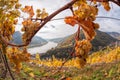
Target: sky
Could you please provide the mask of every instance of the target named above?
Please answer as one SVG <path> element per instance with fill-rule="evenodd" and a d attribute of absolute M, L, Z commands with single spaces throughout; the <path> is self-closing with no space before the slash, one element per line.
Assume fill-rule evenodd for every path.
<path fill-rule="evenodd" d="M 63 37 L 67 36 L 76 32 L 77 30 L 77 26 L 73 27 L 69 26 L 70 25 L 65 24 L 63 20 L 57 20 L 55 21 L 51 21 L 46 24 L 36 35 L 41 37 L 45 39 L 49 39 Z M 64 5 L 70 1 L 71 0 L 20 0 L 20 2 L 22 5 L 23 6 L 27 5 L 32 6 L 33 6 L 34 9 L 41 8 L 39 9 L 45 8 L 48 13 L 50 14 Z M 100 29 L 98 30 L 110 32 L 112 31 L 116 32 L 120 32 L 120 21 L 109 19 L 103 19 L 103 18 L 101 19 L 99 18 L 94 21 L 100 24 Z M 116 5 L 112 3 L 110 3 L 111 7 L 111 10 L 108 12 L 103 9 L 103 7 L 99 7 L 99 12 L 98 16 L 103 16 L 110 17 L 119 18 L 120 20 L 120 7 L 119 7 Z M 71 15 L 71 12 L 68 10 L 64 11 L 53 18 L 65 18 L 63 17 L 67 16 Z M 20 30 L 22 25 L 20 25 L 19 23 L 21 22 L 18 22 L 18 23 L 19 25 L 16 28 L 16 30 Z"/>

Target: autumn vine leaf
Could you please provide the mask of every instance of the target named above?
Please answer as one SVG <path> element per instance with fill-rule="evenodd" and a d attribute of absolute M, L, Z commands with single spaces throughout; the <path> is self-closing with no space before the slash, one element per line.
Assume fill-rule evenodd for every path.
<path fill-rule="evenodd" d="M 65 20 L 65 23 L 70 25 L 73 26 L 76 24 L 77 24 L 76 19 L 74 17 L 70 16 L 66 17 L 65 16 L 64 22 Z"/>
<path fill-rule="evenodd" d="M 86 20 L 87 21 L 82 21 L 80 24 L 83 30 L 85 36 L 87 40 L 91 40 L 94 39 L 94 38 L 96 34 L 94 26 L 94 23 L 92 21 Z"/>
<path fill-rule="evenodd" d="M 109 2 L 101 2 L 101 3 L 106 11 L 109 11 L 110 9 Z"/>
<path fill-rule="evenodd" d="M 28 27 L 31 23 L 32 25 L 32 22 L 29 18 L 28 20 L 24 20 L 22 23 L 25 28 L 25 26 Z"/>
<path fill-rule="evenodd" d="M 15 19 L 13 23 L 14 24 L 16 25 L 18 23 L 18 19 Z"/>
<path fill-rule="evenodd" d="M 37 13 L 36 16 L 37 18 L 44 19 L 48 16 L 48 13 L 47 13 L 45 8 L 44 7 L 41 11 L 41 9 L 37 9 L 36 12 Z"/>
<path fill-rule="evenodd" d="M 24 6 L 26 7 L 22 9 L 22 11 L 28 13 L 29 14 L 29 18 L 32 18 L 34 15 L 34 11 L 32 6 Z"/>
<path fill-rule="evenodd" d="M 21 72 L 20 71 L 22 67 L 22 62 L 26 62 L 30 60 L 30 53 L 28 53 L 25 49 L 21 50 L 16 47 L 11 47 L 13 48 L 7 48 L 7 53 L 6 54 L 10 61 L 10 62 L 14 64 L 14 67 L 17 72 Z"/>

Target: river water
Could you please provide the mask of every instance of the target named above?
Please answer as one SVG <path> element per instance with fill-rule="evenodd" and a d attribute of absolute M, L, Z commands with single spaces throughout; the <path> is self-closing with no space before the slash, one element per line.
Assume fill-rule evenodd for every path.
<path fill-rule="evenodd" d="M 32 54 L 39 53 L 44 53 L 48 51 L 50 49 L 56 47 L 58 43 L 52 42 L 48 42 L 48 43 L 42 46 L 38 47 L 36 47 L 28 48 L 28 52 Z"/>

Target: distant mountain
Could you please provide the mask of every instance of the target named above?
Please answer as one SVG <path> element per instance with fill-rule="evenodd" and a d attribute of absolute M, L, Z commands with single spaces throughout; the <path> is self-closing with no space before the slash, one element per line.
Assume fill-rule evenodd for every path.
<path fill-rule="evenodd" d="M 71 34 L 73 35 L 67 35 L 69 36 L 58 38 L 51 39 L 47 40 L 50 41 L 58 43 L 62 45 L 63 42 L 63 45 L 65 40 L 68 41 L 70 41 L 68 40 L 73 41 L 75 34 Z M 69 39 L 69 40 L 66 39 L 70 38 Z M 58 44 L 57 48 L 59 46 Z M 70 40 L 70 39 L 71 39 L 72 40 Z"/>
<path fill-rule="evenodd" d="M 63 38 L 57 38 L 53 39 L 49 39 L 48 41 L 50 41 L 54 42 L 59 43 L 63 41 Z"/>
<path fill-rule="evenodd" d="M 104 47 L 108 45 L 113 42 L 117 41 L 118 40 L 112 37 L 108 34 L 104 32 L 97 30 L 96 32 L 97 34 L 93 41 L 92 40 L 93 50 L 98 50 L 98 47 L 101 47 L 99 46 Z M 58 44 L 58 47 L 71 46 L 73 46 L 74 42 L 75 44 L 74 36 L 75 38 L 75 34 L 68 36 L 64 41 Z M 80 34 L 82 39 L 84 39 L 85 38 L 83 32 L 80 33 L 82 34 Z"/>
<path fill-rule="evenodd" d="M 40 37 L 36 36 L 34 36 L 30 44 L 30 46 L 34 46 L 32 47 L 37 46 L 41 46 L 47 43 L 48 42 L 44 39 Z"/>
<path fill-rule="evenodd" d="M 29 46 L 29 47 L 40 46 L 41 46 L 47 43 L 48 42 L 40 37 L 36 36 L 34 36 Z M 13 41 L 11 42 L 18 44 L 22 44 L 22 38 L 21 40 L 22 34 L 18 31 L 16 31 L 13 35 Z"/>
<path fill-rule="evenodd" d="M 21 44 L 22 42 L 22 38 L 21 40 L 22 34 L 18 31 L 16 31 L 13 35 L 13 41 L 12 42 L 16 44 Z"/>
<path fill-rule="evenodd" d="M 68 56 L 70 52 L 71 54 L 73 46 L 75 42 L 75 39 L 74 41 L 75 34 L 73 34 L 65 38 L 62 42 L 58 44 L 58 46 L 54 49 L 49 50 L 47 53 L 41 55 L 41 57 L 45 57 L 43 58 L 48 57 L 52 57 L 50 56 L 55 55 L 55 57 L 59 58 L 63 57 L 61 58 L 66 58 L 67 56 L 67 54 Z M 92 42 L 93 47 L 92 50 L 92 51 L 96 51 L 99 50 L 100 47 L 104 47 L 112 43 L 113 42 L 117 41 L 118 40 L 112 37 L 108 34 L 104 32 L 100 31 L 97 30 L 96 32 L 97 34 L 95 38 Z M 82 31 L 80 35 L 81 35 L 81 38 L 84 38 L 84 35 Z"/>
<path fill-rule="evenodd" d="M 51 42 L 59 43 L 63 42 L 66 37 L 61 37 L 63 38 L 57 38 L 47 40 L 49 41 L 53 41 Z"/>
<path fill-rule="evenodd" d="M 120 40 L 120 33 L 116 32 L 106 32 L 106 33 L 119 40 Z"/>

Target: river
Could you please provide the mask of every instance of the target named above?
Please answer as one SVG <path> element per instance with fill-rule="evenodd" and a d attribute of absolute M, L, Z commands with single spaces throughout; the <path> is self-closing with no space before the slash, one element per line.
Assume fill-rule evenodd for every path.
<path fill-rule="evenodd" d="M 44 53 L 48 51 L 50 49 L 56 47 L 58 43 L 52 42 L 48 42 L 48 43 L 42 46 L 38 47 L 36 47 L 28 48 L 28 52 L 32 54 L 39 53 Z"/>

